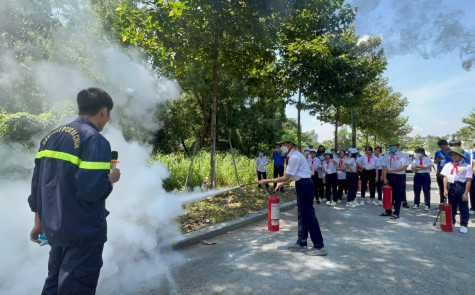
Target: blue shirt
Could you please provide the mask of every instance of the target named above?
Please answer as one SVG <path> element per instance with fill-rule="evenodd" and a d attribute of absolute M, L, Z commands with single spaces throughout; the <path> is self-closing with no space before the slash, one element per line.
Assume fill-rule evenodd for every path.
<path fill-rule="evenodd" d="M 276 151 L 273 152 L 274 166 L 284 166 L 284 160 L 286 157 L 287 156 L 282 156 L 282 154 Z"/>
<path fill-rule="evenodd" d="M 466 163 L 470 165 L 470 153 L 466 152 L 464 152 L 464 156 L 467 158 L 464 159 Z"/>
<path fill-rule="evenodd" d="M 109 143 L 99 132 L 94 124 L 85 117 L 79 117 L 71 123 L 54 130 L 42 140 L 35 162 L 31 193 L 28 200 L 31 210 L 38 213 L 43 228 L 50 245 L 63 247 L 70 246 L 81 246 L 102 245 L 107 241 L 107 230 L 106 217 L 109 213 L 105 207 L 105 200 L 112 191 L 112 185 L 107 176 L 110 172 L 111 150 Z"/>
<path fill-rule="evenodd" d="M 442 169 L 444 164 L 451 162 L 452 162 L 452 158 L 447 154 L 446 154 L 441 150 L 440 149 L 435 153 L 434 158 L 434 162 L 438 157 L 442 156 L 445 158 L 437 164 L 437 170 L 439 173 Z"/>

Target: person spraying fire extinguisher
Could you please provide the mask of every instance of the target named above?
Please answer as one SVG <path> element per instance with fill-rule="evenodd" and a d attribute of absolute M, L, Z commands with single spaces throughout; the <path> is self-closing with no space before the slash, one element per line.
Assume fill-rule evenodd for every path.
<path fill-rule="evenodd" d="M 472 173 L 473 175 L 472 167 L 464 161 L 465 156 L 464 154 L 464 150 L 456 146 L 446 153 L 451 157 L 453 162 L 446 163 L 441 172 L 444 177 L 443 181 L 444 189 L 444 195 L 446 199 L 448 198 L 449 203 L 452 207 L 452 221 L 455 226 L 455 216 L 459 207 L 460 212 L 460 232 L 464 234 L 468 233 L 468 229 L 467 227 L 469 219 L 468 194 L 470 190 L 472 179 Z"/>
<path fill-rule="evenodd" d="M 281 148 L 284 153 L 288 153 L 288 164 L 284 176 L 272 179 L 266 179 L 258 181 L 260 185 L 265 185 L 269 183 L 279 183 L 275 189 L 276 192 L 287 182 L 291 180 L 295 181 L 296 185 L 298 212 L 298 239 L 296 243 L 288 247 L 289 251 L 304 252 L 308 255 L 315 256 L 326 256 L 327 252 L 324 247 L 323 239 L 318 221 L 315 215 L 315 211 L 313 207 L 313 199 L 314 187 L 312 182 L 310 169 L 306 159 L 296 148 L 297 137 L 293 134 L 284 134 L 279 143 L 283 143 Z M 307 240 L 309 232 L 314 246 L 309 250 L 307 247 Z"/>
<path fill-rule="evenodd" d="M 378 215 L 380 216 L 390 216 L 389 219 L 398 219 L 400 215 L 401 204 L 404 198 L 405 186 L 404 178 L 405 172 L 409 164 L 409 162 L 405 154 L 399 151 L 398 152 L 399 144 L 398 139 L 394 138 L 389 140 L 388 144 L 390 153 L 383 158 L 382 163 L 383 177 L 385 184 L 389 184 L 392 188 L 392 198 L 394 202 L 394 212 L 390 209 L 384 209 L 386 210 Z"/>

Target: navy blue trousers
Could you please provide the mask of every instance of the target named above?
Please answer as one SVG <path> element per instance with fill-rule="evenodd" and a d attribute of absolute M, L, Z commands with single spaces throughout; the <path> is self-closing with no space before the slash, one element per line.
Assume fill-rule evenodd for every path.
<path fill-rule="evenodd" d="M 363 170 L 361 174 L 361 198 L 364 199 L 367 188 L 367 184 L 369 181 L 369 185 L 370 199 L 374 199 L 375 197 L 375 184 L 376 170 L 372 169 L 374 170 Z"/>
<path fill-rule="evenodd" d="M 400 214 L 401 203 L 404 197 L 405 187 L 404 182 L 404 178 L 405 180 L 404 174 L 387 174 L 387 177 L 389 184 L 392 188 L 392 199 L 394 202 L 394 211 L 386 209 L 386 213 L 390 215 L 393 214 L 398 216 L 399 218 Z"/>
<path fill-rule="evenodd" d="M 324 246 L 323 239 L 317 218 L 313 206 L 314 188 L 312 180 L 309 178 L 305 178 L 307 179 L 302 179 L 296 182 L 296 188 L 298 211 L 298 238 L 297 243 L 303 246 L 307 245 L 308 232 L 309 233 L 315 248 L 320 248 Z"/>
<path fill-rule="evenodd" d="M 326 174 L 325 180 L 326 192 L 325 190 L 326 195 L 326 199 L 329 201 L 332 201 L 337 202 L 338 197 L 337 190 L 338 179 L 337 178 L 337 173 L 332 173 L 334 174 Z M 331 197 L 331 193 L 333 197 L 332 199 Z"/>
<path fill-rule="evenodd" d="M 48 271 L 48 276 L 43 287 L 42 295 L 73 294 L 95 294 L 101 267 L 103 263 L 102 259 L 103 245 L 98 246 L 78 247 L 52 247 L 49 254 Z"/>
<path fill-rule="evenodd" d="M 452 212 L 453 224 L 455 224 L 455 217 L 458 208 L 460 211 L 460 220 L 461 226 L 468 226 L 469 216 L 468 200 L 463 202 L 462 197 L 465 191 L 466 183 L 456 182 L 452 184 L 450 183 L 447 184 L 449 204 L 450 204 L 452 208 Z"/>
<path fill-rule="evenodd" d="M 347 201 L 350 202 L 354 201 L 356 198 L 357 189 L 358 181 L 358 177 L 357 173 L 353 173 L 347 172 L 346 174 L 348 189 Z"/>
<path fill-rule="evenodd" d="M 473 176 L 470 191 L 470 210 L 474 210 L 475 212 L 475 174 L 473 174 Z"/>
<path fill-rule="evenodd" d="M 418 205 L 420 204 L 420 200 L 421 188 L 424 194 L 424 204 L 429 207 L 430 207 L 430 189 L 431 183 L 430 174 L 428 173 L 417 173 L 416 171 L 414 178 L 414 193 L 415 195 L 414 200 L 414 204 Z"/>
<path fill-rule="evenodd" d="M 379 169 L 378 172 L 378 181 L 377 181 L 376 185 L 378 197 L 379 202 L 380 201 L 382 201 L 382 197 L 383 193 L 382 194 L 382 189 L 384 185 L 384 181 L 381 181 L 379 180 L 382 176 L 382 169 Z"/>

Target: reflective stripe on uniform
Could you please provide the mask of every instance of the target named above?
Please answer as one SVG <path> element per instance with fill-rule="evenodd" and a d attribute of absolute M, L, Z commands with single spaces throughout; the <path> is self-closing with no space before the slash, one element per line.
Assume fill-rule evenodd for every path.
<path fill-rule="evenodd" d="M 101 169 L 110 169 L 111 165 L 110 162 L 99 162 L 83 161 L 78 157 L 67 153 L 49 150 L 45 150 L 37 152 L 36 159 L 45 158 L 52 158 L 67 161 L 78 166 L 82 169 L 100 170 Z"/>

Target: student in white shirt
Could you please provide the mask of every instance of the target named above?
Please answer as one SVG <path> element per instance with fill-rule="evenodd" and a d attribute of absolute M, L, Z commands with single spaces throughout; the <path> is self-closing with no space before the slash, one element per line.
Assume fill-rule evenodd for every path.
<path fill-rule="evenodd" d="M 378 196 L 378 205 L 381 206 L 383 205 L 382 200 L 382 189 L 384 185 L 384 181 L 382 173 L 382 168 L 381 164 L 383 159 L 384 154 L 382 154 L 382 147 L 376 147 L 374 151 L 374 156 L 376 160 L 376 165 L 378 172 L 378 177 L 376 180 L 376 188 Z"/>
<path fill-rule="evenodd" d="M 317 168 L 318 176 L 317 180 L 318 194 L 318 201 L 321 202 L 326 202 L 327 200 L 325 194 L 325 185 L 323 181 L 324 177 L 324 170 L 322 164 L 323 163 L 325 159 L 324 154 L 324 150 L 319 158 L 320 162 L 320 166 L 321 167 Z M 317 150 L 317 154 L 318 156 L 318 152 Z"/>
<path fill-rule="evenodd" d="M 311 172 L 307 160 L 296 148 L 297 137 L 292 134 L 284 134 L 281 141 L 283 146 L 281 148 L 284 153 L 288 153 L 288 164 L 284 176 L 278 178 L 258 181 L 260 185 L 267 184 L 271 182 L 275 183 L 279 183 L 275 189 L 276 193 L 286 182 L 293 180 L 295 184 L 297 198 L 298 214 L 298 239 L 296 243 L 288 247 L 288 250 L 293 251 L 304 252 L 308 255 L 315 256 L 326 256 L 327 252 L 324 247 L 323 239 L 318 221 L 315 215 L 315 211 L 313 207 L 314 187 L 311 178 Z M 314 246 L 309 250 L 307 247 L 307 241 L 309 232 Z"/>
<path fill-rule="evenodd" d="M 358 180 L 357 167 L 356 160 L 358 156 L 358 150 L 355 148 L 350 148 L 348 152 L 349 156 L 345 163 L 346 169 L 346 175 L 348 188 L 347 201 L 347 206 L 353 208 L 358 206 L 356 200 L 356 196 L 358 185 Z"/>
<path fill-rule="evenodd" d="M 345 152 L 344 150 L 340 150 L 338 154 L 338 158 L 336 159 L 337 165 L 336 170 L 337 168 L 337 191 L 338 199 L 337 203 L 341 203 L 343 195 L 343 192 L 347 186 L 346 175 L 346 168 L 345 163 L 346 161 L 345 156 Z"/>
<path fill-rule="evenodd" d="M 264 153 L 261 149 L 259 152 L 259 156 L 256 160 L 256 170 L 259 182 L 262 179 L 267 179 L 266 169 L 266 165 L 270 162 L 269 161 L 264 154 Z M 265 187 L 269 187 L 268 183 Z M 258 185 L 259 188 L 261 188 L 261 185 Z"/>
<path fill-rule="evenodd" d="M 337 177 L 336 162 L 333 158 L 331 151 L 327 149 L 324 155 L 325 159 L 322 163 L 323 168 L 324 172 L 324 182 L 326 189 L 326 198 L 327 200 L 326 205 L 331 206 L 336 206 L 338 197 L 337 192 Z"/>
<path fill-rule="evenodd" d="M 321 163 L 319 158 L 317 156 L 316 158 L 317 150 L 313 148 L 311 149 L 310 150 L 310 155 L 311 157 L 308 163 L 311 171 L 311 178 L 313 182 L 314 186 L 314 196 L 317 202 L 317 204 L 320 204 L 321 200 L 319 200 L 319 196 L 318 194 L 319 190 L 318 175 L 318 171 L 321 167 Z"/>
<path fill-rule="evenodd" d="M 425 211 L 430 211 L 430 198 L 431 182 L 430 175 L 431 159 L 427 157 L 423 148 L 417 148 L 415 151 L 415 157 L 412 163 L 411 168 L 415 173 L 414 178 L 414 204 L 413 209 L 419 209 L 420 201 L 421 187 L 424 194 Z"/>
<path fill-rule="evenodd" d="M 469 231 L 467 227 L 469 219 L 468 196 L 471 185 L 473 174 L 472 168 L 465 160 L 464 150 L 458 147 L 455 147 L 446 153 L 452 158 L 452 162 L 446 163 L 441 172 L 444 177 L 443 181 L 444 189 L 444 197 L 449 200 L 449 202 L 452 207 L 452 213 L 453 223 L 455 226 L 455 217 L 458 208 L 460 211 L 460 232 L 465 234 Z"/>
<path fill-rule="evenodd" d="M 367 184 L 369 181 L 370 200 L 368 204 L 372 203 L 372 204 L 377 206 L 379 204 L 375 200 L 375 184 L 377 177 L 378 179 L 377 161 L 373 154 L 373 150 L 372 146 L 367 146 L 365 149 L 365 155 L 362 155 L 357 161 L 358 167 L 362 170 L 361 175 L 361 201 L 360 205 L 364 205 L 365 195 L 367 188 Z"/>
<path fill-rule="evenodd" d="M 394 212 L 390 209 L 386 209 L 385 212 L 379 214 L 379 216 L 390 216 L 390 219 L 398 219 L 400 215 L 400 211 L 401 205 L 404 195 L 404 186 L 405 188 L 404 179 L 405 171 L 409 164 L 407 156 L 403 153 L 398 150 L 399 144 L 397 139 L 394 138 L 389 140 L 388 144 L 390 153 L 384 156 L 382 164 L 383 176 L 384 182 L 392 186 L 392 198 L 394 202 Z"/>

